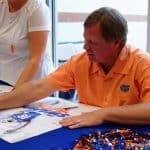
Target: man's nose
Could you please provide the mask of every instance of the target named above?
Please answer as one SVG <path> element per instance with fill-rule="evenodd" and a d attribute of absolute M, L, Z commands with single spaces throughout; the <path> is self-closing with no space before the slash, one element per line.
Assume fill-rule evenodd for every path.
<path fill-rule="evenodd" d="M 86 42 L 84 42 L 84 44 L 83 48 L 86 50 L 90 49 L 90 47 L 88 43 Z"/>

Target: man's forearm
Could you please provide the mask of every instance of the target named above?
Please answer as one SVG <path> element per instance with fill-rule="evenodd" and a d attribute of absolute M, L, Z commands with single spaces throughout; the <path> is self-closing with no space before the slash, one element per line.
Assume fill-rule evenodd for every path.
<path fill-rule="evenodd" d="M 42 98 L 45 97 L 51 93 L 51 91 L 47 85 L 45 85 L 45 81 L 44 80 L 40 80 L 38 81 L 37 81 L 25 83 L 23 85 L 16 89 L 12 91 L 7 93 L 0 96 L 0 109 L 5 109 L 10 108 L 24 106 L 22 105 L 28 104 L 32 102 Z"/>
<path fill-rule="evenodd" d="M 105 115 L 105 120 L 108 121 L 124 124 L 150 124 L 150 103 L 141 103 L 139 104 L 131 105 L 127 106 L 123 106 L 115 107 L 104 108 L 101 110 Z"/>

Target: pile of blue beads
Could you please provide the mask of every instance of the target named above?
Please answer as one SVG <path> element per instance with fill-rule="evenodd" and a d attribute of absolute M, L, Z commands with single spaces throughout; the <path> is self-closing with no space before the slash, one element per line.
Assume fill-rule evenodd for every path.
<path fill-rule="evenodd" d="M 107 131 L 103 133 L 100 131 L 94 131 L 86 135 L 81 136 L 75 143 L 73 150 L 150 150 L 150 133 L 146 133 L 138 131 L 125 128 L 121 129 L 115 129 Z"/>

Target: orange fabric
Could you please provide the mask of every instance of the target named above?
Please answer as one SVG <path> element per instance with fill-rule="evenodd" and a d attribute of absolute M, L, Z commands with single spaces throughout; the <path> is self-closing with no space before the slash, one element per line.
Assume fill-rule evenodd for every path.
<path fill-rule="evenodd" d="M 51 87 L 57 90 L 64 90 L 64 91 L 69 89 L 76 88 L 78 92 L 78 97 L 80 102 L 83 103 L 102 107 L 111 106 L 128 105 L 137 103 L 142 102 L 150 102 L 150 55 L 128 45 L 122 49 L 122 51 L 113 67 L 107 75 L 103 72 L 102 68 L 95 63 L 89 61 L 88 57 L 85 52 L 74 56 L 67 62 L 61 66 L 54 72 L 47 77 L 49 83 Z"/>

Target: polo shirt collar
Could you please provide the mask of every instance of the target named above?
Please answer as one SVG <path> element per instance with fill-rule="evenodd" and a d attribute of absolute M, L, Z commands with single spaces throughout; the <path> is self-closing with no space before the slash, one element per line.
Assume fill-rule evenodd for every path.
<path fill-rule="evenodd" d="M 113 67 L 111 71 L 113 71 L 115 73 L 124 74 L 128 74 L 130 69 L 132 65 L 133 60 L 131 56 L 131 51 L 132 47 L 129 45 L 125 45 L 121 51 L 121 52 L 117 60 L 116 61 L 116 62 Z"/>
<path fill-rule="evenodd" d="M 91 66 L 91 70 L 90 74 L 93 74 L 99 71 L 100 70 L 102 69 L 98 66 L 98 64 L 94 62 L 90 62 Z"/>

